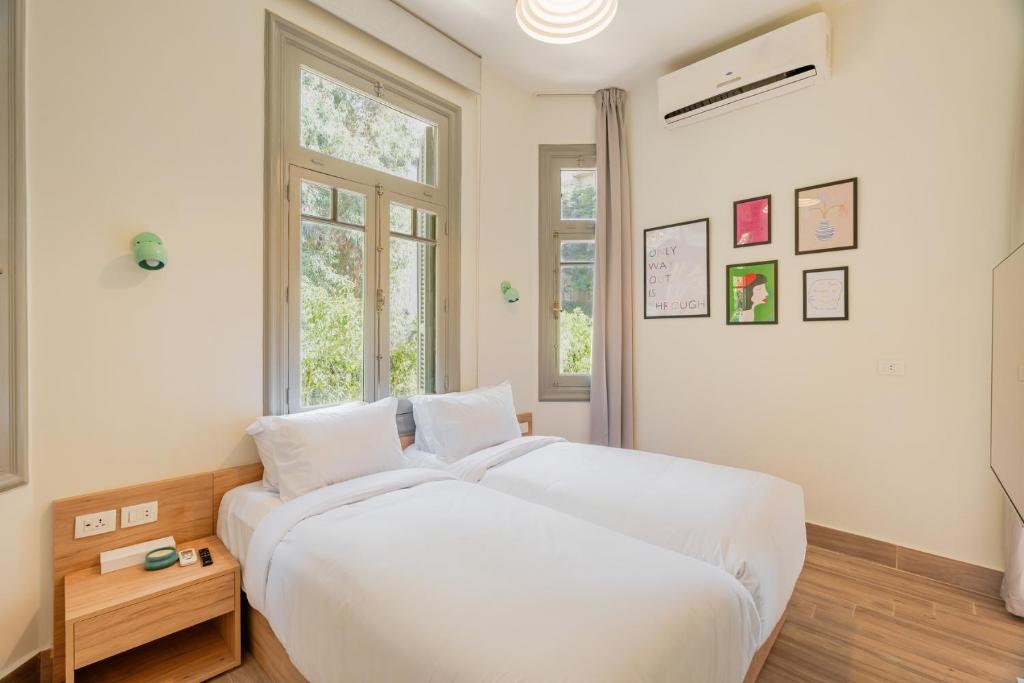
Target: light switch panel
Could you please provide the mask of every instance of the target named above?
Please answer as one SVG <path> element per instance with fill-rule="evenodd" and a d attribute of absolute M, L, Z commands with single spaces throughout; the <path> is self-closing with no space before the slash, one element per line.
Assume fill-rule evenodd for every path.
<path fill-rule="evenodd" d="M 158 504 L 156 500 L 147 502 L 121 508 L 121 528 L 127 528 L 150 523 L 157 521 L 158 515 Z"/>

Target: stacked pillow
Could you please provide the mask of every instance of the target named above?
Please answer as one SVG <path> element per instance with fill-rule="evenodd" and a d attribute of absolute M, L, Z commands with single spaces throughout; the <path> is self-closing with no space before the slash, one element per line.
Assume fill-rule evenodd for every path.
<path fill-rule="evenodd" d="M 396 427 L 397 399 L 390 397 L 368 405 L 359 402 L 288 415 L 262 417 L 248 427 L 247 432 L 254 437 L 264 469 L 264 487 L 278 491 L 282 500 L 286 502 L 321 487 L 378 472 L 400 468 L 403 464 L 400 441 Z"/>
<path fill-rule="evenodd" d="M 415 396 L 411 397 L 416 428 L 415 444 L 418 449 L 434 454 L 441 462 L 452 463 L 476 451 L 522 436 L 514 405 L 511 385 L 506 381 L 499 385 L 466 392 Z"/>

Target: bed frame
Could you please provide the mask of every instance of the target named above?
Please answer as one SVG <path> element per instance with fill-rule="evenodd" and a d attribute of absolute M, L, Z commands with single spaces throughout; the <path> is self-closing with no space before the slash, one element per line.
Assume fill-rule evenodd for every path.
<path fill-rule="evenodd" d="M 235 487 L 262 479 L 264 469 L 259 462 L 240 466 L 58 500 L 53 502 L 53 632 L 54 636 L 52 682 L 62 683 L 65 677 L 64 650 L 64 577 L 71 572 L 99 565 L 99 552 L 170 535 L 182 542 L 215 534 L 220 503 L 225 493 Z M 264 616 L 243 601 L 243 643 L 270 678 L 278 683 L 309 683 L 294 666 Z M 114 509 L 149 500 L 159 501 L 159 517 L 157 522 L 81 539 L 74 539 L 74 520 L 76 515 L 102 510 Z M 754 657 L 744 681 L 748 683 L 755 681 L 785 621 L 785 614 L 768 640 Z M 517 414 L 525 436 L 533 434 L 532 412 Z M 413 442 L 413 435 L 401 436 L 403 449 Z"/>

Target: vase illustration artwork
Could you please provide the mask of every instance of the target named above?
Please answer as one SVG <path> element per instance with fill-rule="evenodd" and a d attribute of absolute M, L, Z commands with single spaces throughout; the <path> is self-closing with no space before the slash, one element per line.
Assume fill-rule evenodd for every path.
<path fill-rule="evenodd" d="M 857 180 L 852 178 L 847 180 L 799 189 L 796 192 L 797 224 L 797 254 L 819 251 L 856 248 Z"/>

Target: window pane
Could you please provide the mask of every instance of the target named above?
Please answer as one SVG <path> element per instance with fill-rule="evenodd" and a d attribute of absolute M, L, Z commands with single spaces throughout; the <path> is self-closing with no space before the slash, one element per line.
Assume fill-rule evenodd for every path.
<path fill-rule="evenodd" d="M 390 213 L 389 217 L 390 227 L 390 231 L 394 233 L 409 235 L 413 235 L 413 211 L 412 207 L 392 202 L 390 205 Z"/>
<path fill-rule="evenodd" d="M 419 210 L 416 213 L 416 235 L 421 238 L 433 240 L 436 239 L 436 230 L 437 216 L 429 211 Z"/>
<path fill-rule="evenodd" d="M 302 215 L 330 219 L 332 214 L 331 197 L 331 188 L 324 185 L 303 180 L 301 184 L 300 198 Z"/>
<path fill-rule="evenodd" d="M 354 225 L 365 226 L 365 210 L 366 196 L 360 193 L 348 191 L 340 188 L 337 191 L 337 221 Z"/>
<path fill-rule="evenodd" d="M 593 262 L 595 258 L 596 244 L 594 240 L 566 240 L 561 243 L 560 252 L 560 258 L 562 262 Z"/>
<path fill-rule="evenodd" d="M 435 392 L 435 310 L 436 246 L 393 237 L 390 242 L 390 391 L 395 397 Z"/>
<path fill-rule="evenodd" d="M 301 403 L 303 407 L 321 406 L 363 398 L 364 234 L 360 231 L 303 220 L 301 226 L 300 347 Z"/>
<path fill-rule="evenodd" d="M 300 144 L 304 147 L 349 162 L 436 187 L 436 155 L 437 127 L 377 99 L 308 69 L 301 68 Z"/>
<path fill-rule="evenodd" d="M 561 174 L 561 220 L 596 220 L 596 170 L 590 169 L 562 169 Z"/>
<path fill-rule="evenodd" d="M 559 362 L 560 374 L 587 375 L 591 373 L 593 326 L 592 312 L 593 264 L 560 265 Z"/>

